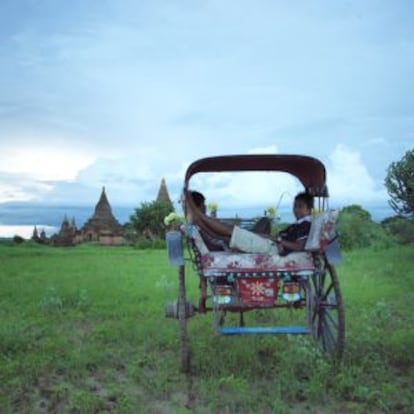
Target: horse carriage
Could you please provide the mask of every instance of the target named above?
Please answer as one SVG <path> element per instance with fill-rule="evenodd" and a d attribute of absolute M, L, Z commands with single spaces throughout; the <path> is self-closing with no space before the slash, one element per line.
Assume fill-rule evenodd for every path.
<path fill-rule="evenodd" d="M 183 371 L 188 371 L 190 367 L 187 332 L 187 320 L 192 315 L 212 313 L 214 332 L 218 335 L 279 334 L 310 335 L 327 356 L 340 360 L 344 348 L 345 326 L 343 302 L 335 266 L 340 260 L 340 254 L 335 227 L 337 212 L 328 208 L 328 196 L 325 167 L 320 161 L 312 157 L 296 155 L 231 155 L 203 158 L 192 163 L 186 171 L 183 192 L 184 213 L 186 217 L 193 217 L 182 225 L 179 231 L 168 232 L 166 237 L 170 265 L 178 265 L 179 283 L 179 296 L 177 301 L 166 306 L 166 315 L 179 319 Z M 313 196 L 314 204 L 313 219 L 304 251 L 291 253 L 285 256 L 269 253 L 254 253 L 238 251 L 210 251 L 203 240 L 203 234 L 229 243 L 234 229 L 214 218 L 206 216 L 196 206 L 190 192 L 190 181 L 196 174 L 250 172 L 256 171 L 288 173 L 299 180 L 305 191 Z M 284 309 L 301 314 L 300 323 L 278 324 L 273 323 L 261 325 L 256 319 L 251 323 L 246 323 L 245 313 L 256 311 L 265 312 Z M 194 305 L 186 298 L 185 262 L 190 260 L 199 278 L 199 294 L 198 303 Z M 245 228 L 252 224 L 252 220 L 238 220 L 237 225 Z M 188 258 L 182 245 L 188 246 Z"/>

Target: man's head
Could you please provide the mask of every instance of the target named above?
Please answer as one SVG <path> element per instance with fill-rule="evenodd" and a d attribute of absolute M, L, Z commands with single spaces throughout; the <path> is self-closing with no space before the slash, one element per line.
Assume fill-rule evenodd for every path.
<path fill-rule="evenodd" d="M 297 220 L 298 219 L 302 218 L 310 214 L 313 208 L 313 197 L 311 194 L 304 192 L 297 194 L 294 200 L 293 212 Z"/>
<path fill-rule="evenodd" d="M 190 191 L 190 194 L 194 203 L 200 211 L 204 214 L 206 214 L 206 211 L 205 198 L 203 194 L 197 191 Z"/>

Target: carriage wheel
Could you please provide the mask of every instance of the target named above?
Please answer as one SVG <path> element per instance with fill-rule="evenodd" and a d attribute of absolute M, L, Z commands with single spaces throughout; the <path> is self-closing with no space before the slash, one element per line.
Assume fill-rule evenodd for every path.
<path fill-rule="evenodd" d="M 308 303 L 309 320 L 313 337 L 317 340 L 324 352 L 340 361 L 344 349 L 345 329 L 345 319 L 343 303 L 338 278 L 334 267 L 328 263 L 324 256 L 320 261 L 319 265 L 310 282 L 310 299 Z"/>

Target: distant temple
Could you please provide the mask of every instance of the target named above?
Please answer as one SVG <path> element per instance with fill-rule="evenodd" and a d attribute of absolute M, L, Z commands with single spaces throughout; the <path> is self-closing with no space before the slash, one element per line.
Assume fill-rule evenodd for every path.
<path fill-rule="evenodd" d="M 59 232 L 51 237 L 50 242 L 51 246 L 72 246 L 84 242 L 96 242 L 103 245 L 122 245 L 127 243 L 125 236 L 125 229 L 117 220 L 114 216 L 104 188 L 103 186 L 99 200 L 95 207 L 94 214 L 87 221 L 82 228 L 78 229 L 73 218 L 70 222 L 65 214 Z M 173 204 L 169 195 L 165 179 L 162 178 L 156 200 L 168 203 L 172 212 L 174 209 Z M 32 239 L 37 240 L 46 238 L 43 231 L 39 238 L 37 227 L 35 227 L 33 233 Z M 150 230 L 148 229 L 143 231 L 143 235 L 150 238 L 156 238 L 156 235 L 152 235 Z"/>
<path fill-rule="evenodd" d="M 173 205 L 170 198 L 166 184 L 165 178 L 162 178 L 156 201 L 163 201 L 169 204 L 170 205 L 172 210 L 173 210 Z"/>
<path fill-rule="evenodd" d="M 63 221 L 59 233 L 52 237 L 51 244 L 55 246 L 71 246 L 86 241 L 93 241 L 103 245 L 122 245 L 126 243 L 125 235 L 125 231 L 114 216 L 105 192 L 105 187 L 103 187 L 100 198 L 97 204 L 93 215 L 79 231 L 73 219 L 70 224 L 66 216 Z"/>
<path fill-rule="evenodd" d="M 41 230 L 40 235 L 39 234 L 37 228 L 37 226 L 35 226 L 32 235 L 31 240 L 38 243 L 46 243 L 47 239 L 46 234 L 44 229 Z"/>
<path fill-rule="evenodd" d="M 74 219 L 70 223 L 65 214 L 65 216 L 60 227 L 58 234 L 53 235 L 50 242 L 52 246 L 59 247 L 73 246 L 78 242 L 78 233 Z"/>
<path fill-rule="evenodd" d="M 112 210 L 107 198 L 104 186 L 101 195 L 96 207 L 93 215 L 85 224 L 81 230 L 81 237 L 83 241 L 96 241 L 102 244 L 109 245 L 120 245 L 125 244 L 126 241 L 124 237 L 125 230 L 119 223 L 112 213 Z"/>
<path fill-rule="evenodd" d="M 35 226 L 32 234 L 31 240 L 36 241 L 36 242 L 40 240 L 40 238 L 38 234 L 37 227 L 38 226 Z"/>

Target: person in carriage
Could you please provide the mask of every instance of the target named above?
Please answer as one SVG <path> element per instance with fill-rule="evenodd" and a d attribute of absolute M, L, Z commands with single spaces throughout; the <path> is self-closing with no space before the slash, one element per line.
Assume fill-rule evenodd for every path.
<path fill-rule="evenodd" d="M 211 251 L 229 251 L 230 249 L 227 243 L 223 240 L 217 237 L 214 237 L 205 232 L 201 234 L 201 236 L 208 249 Z M 190 191 L 190 195 L 197 209 L 204 215 L 206 215 L 207 210 L 205 202 L 205 196 L 200 192 L 192 190 L 194 191 Z M 187 211 L 187 221 L 196 224 L 196 220 L 192 216 L 191 212 Z"/>
<path fill-rule="evenodd" d="M 274 241 L 270 235 L 270 221 L 265 217 L 259 220 L 256 224 L 250 231 L 234 226 L 232 230 L 232 236 L 229 247 L 227 242 L 217 237 L 213 237 L 205 232 L 200 235 L 210 251 L 229 251 L 234 250 L 243 251 L 251 253 L 259 252 L 263 252 L 263 245 L 261 238 L 269 242 L 269 252 L 283 256 L 295 251 L 303 251 L 311 227 L 313 203 L 313 197 L 308 193 L 302 192 L 297 194 L 294 200 L 293 211 L 296 221 L 278 233 Z M 190 194 L 193 201 L 197 208 L 205 215 L 206 213 L 205 196 L 200 192 L 191 190 Z M 276 241 L 277 250 L 271 249 Z M 248 245 L 244 242 L 249 239 Z M 191 215 L 187 219 L 192 220 Z"/>
<path fill-rule="evenodd" d="M 312 220 L 313 196 L 305 192 L 297 194 L 294 200 L 293 211 L 296 220 L 297 221 L 278 233 L 276 241 L 280 255 L 285 255 L 294 251 L 302 251 L 304 250 L 307 238 L 310 231 Z"/>

